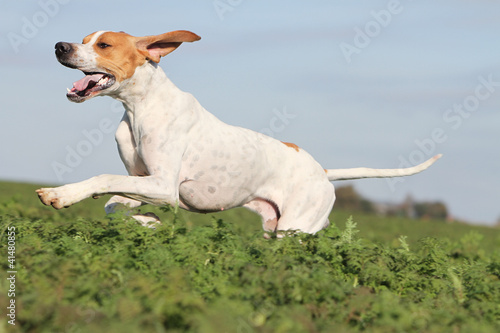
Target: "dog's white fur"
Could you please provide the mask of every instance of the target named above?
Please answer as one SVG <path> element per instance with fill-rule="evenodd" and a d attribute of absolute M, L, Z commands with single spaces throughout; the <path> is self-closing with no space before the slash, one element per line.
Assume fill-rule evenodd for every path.
<path fill-rule="evenodd" d="M 192 95 L 181 91 L 169 79 L 157 64 L 161 57 L 171 52 L 183 42 L 192 42 L 200 38 L 188 31 L 176 31 L 156 36 L 137 38 L 126 34 L 100 31 L 87 36 L 82 44 L 57 43 L 56 52 L 61 63 L 89 74 L 106 73 L 106 82 L 112 81 L 111 86 L 101 90 L 99 84 L 82 92 L 73 87 L 67 94 L 72 101 L 81 102 L 97 95 L 108 95 L 122 102 L 125 108 L 125 113 L 116 133 L 116 139 L 121 158 L 130 176 L 112 175 L 100 175 L 81 182 L 54 188 L 42 188 L 37 191 L 42 202 L 57 209 L 69 206 L 89 197 L 110 193 L 115 195 L 106 204 L 106 213 L 113 212 L 119 204 L 134 208 L 146 203 L 157 205 L 178 205 L 183 209 L 199 212 L 212 212 L 243 206 L 262 216 L 263 228 L 271 232 L 293 230 L 315 233 L 328 225 L 328 217 L 335 201 L 335 195 L 332 180 L 374 177 L 394 177 L 412 175 L 429 167 L 440 155 L 414 168 L 381 170 L 363 168 L 338 170 L 325 170 L 306 152 L 293 144 L 284 143 L 259 133 L 243 128 L 227 125 L 205 110 Z M 156 215 L 135 215 L 142 222 L 157 221 Z M 132 57 L 124 62 L 123 57 Z"/>

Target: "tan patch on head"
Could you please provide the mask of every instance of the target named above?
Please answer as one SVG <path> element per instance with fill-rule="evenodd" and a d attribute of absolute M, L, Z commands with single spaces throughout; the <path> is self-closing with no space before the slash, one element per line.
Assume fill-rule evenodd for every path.
<path fill-rule="evenodd" d="M 92 40 L 93 36 L 98 32 L 95 32 L 89 35 L 84 38 L 82 43 L 85 44 L 89 43 Z"/>
<path fill-rule="evenodd" d="M 284 144 L 289 147 L 295 149 L 298 153 L 300 149 L 296 144 L 286 142 L 281 142 Z"/>
<path fill-rule="evenodd" d="M 131 77 L 134 73 L 136 68 L 142 65 L 146 62 L 146 57 L 137 49 L 134 37 L 123 32 L 105 32 L 97 38 L 93 46 L 94 50 L 98 56 L 96 59 L 97 64 L 116 77 L 117 82 L 120 82 Z M 89 42 L 92 38 L 93 34 L 85 37 L 84 42 Z"/>

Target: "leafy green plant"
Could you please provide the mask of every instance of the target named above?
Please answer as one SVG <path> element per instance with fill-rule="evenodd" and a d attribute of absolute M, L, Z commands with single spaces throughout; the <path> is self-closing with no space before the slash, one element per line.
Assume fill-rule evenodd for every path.
<path fill-rule="evenodd" d="M 284 238 L 264 239 L 258 220 L 240 209 L 218 215 L 191 215 L 172 207 L 155 210 L 164 222 L 153 229 L 142 227 L 123 212 L 107 218 L 87 209 L 96 205 L 91 201 L 82 203 L 75 214 L 72 210 L 43 213 L 46 208 L 21 197 L 0 199 L 0 253 L 6 257 L 6 228 L 16 226 L 16 262 L 18 271 L 16 283 L 16 327 L 0 320 L 0 331 L 19 332 L 342 332 L 350 331 L 387 332 L 498 332 L 500 328 L 500 273 L 499 230 L 458 225 L 430 224 L 398 219 L 382 219 L 367 215 L 341 218 L 334 213 L 332 226 L 315 235 L 292 234 Z M 7 307 L 7 279 L 0 280 L 0 308 Z M 15 205 L 32 207 L 29 214 L 21 214 Z M 427 228 L 434 231 L 415 238 Z M 0 268 L 7 272 L 5 259 Z"/>

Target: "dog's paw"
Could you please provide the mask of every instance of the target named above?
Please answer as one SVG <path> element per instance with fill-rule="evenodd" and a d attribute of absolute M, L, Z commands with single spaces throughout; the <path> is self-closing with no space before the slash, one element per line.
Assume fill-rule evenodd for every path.
<path fill-rule="evenodd" d="M 65 191 L 60 188 L 43 188 L 36 190 L 39 198 L 43 204 L 48 206 L 52 206 L 56 209 L 61 209 L 69 206 L 73 203 L 69 201 L 65 195 Z"/>
<path fill-rule="evenodd" d="M 155 229 L 158 224 L 162 224 L 159 218 L 156 214 L 149 212 L 148 213 L 142 214 L 137 214 L 132 216 L 133 218 L 139 222 L 142 226 L 147 227 L 153 229 Z"/>

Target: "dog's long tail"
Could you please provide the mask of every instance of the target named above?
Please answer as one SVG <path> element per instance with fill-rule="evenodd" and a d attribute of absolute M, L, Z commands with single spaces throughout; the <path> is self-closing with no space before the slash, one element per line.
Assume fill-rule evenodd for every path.
<path fill-rule="evenodd" d="M 416 166 L 407 168 L 395 169 L 378 169 L 362 168 L 340 169 L 332 169 L 326 170 L 327 177 L 331 181 L 345 180 L 349 180 L 367 178 L 384 178 L 397 177 L 408 176 L 416 174 L 426 169 L 432 165 L 435 161 L 441 158 L 442 154 L 439 154 L 424 162 Z"/>

